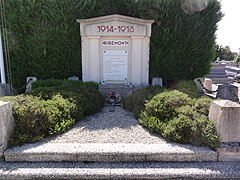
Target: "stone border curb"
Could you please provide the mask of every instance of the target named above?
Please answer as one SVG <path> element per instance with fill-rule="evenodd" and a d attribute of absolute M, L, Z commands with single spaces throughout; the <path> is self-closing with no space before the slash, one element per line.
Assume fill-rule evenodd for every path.
<path fill-rule="evenodd" d="M 43 179 L 56 179 L 60 180 L 67 179 L 86 179 L 146 179 L 205 179 L 240 179 L 240 163 L 226 163 L 221 162 L 199 163 L 131 163 L 79 163 L 70 162 L 72 163 L 0 163 L 0 179 L 9 180 L 17 179 L 20 180 Z"/>
<path fill-rule="evenodd" d="M 136 162 L 159 161 L 172 161 L 185 162 L 196 161 L 200 162 L 205 161 L 217 161 L 217 152 L 211 150 L 207 148 L 204 148 L 187 145 L 171 144 L 104 144 L 89 144 L 67 143 L 49 143 L 45 144 L 31 144 L 25 145 L 21 147 L 16 147 L 12 149 L 8 149 L 4 154 L 6 161 L 12 161 L 17 162 L 21 161 L 30 162 L 61 161 L 86 162 L 84 161 L 93 162 Z"/>

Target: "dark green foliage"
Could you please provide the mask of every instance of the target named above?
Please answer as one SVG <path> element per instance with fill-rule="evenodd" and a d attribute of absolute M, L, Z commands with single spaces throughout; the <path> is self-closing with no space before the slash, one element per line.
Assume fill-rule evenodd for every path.
<path fill-rule="evenodd" d="M 217 29 L 217 22 L 221 21 L 222 14 L 220 11 L 220 6 L 217 0 L 209 1 L 208 7 L 204 10 L 191 15 L 183 12 L 180 5 L 181 1 L 177 0 L 170 0 L 154 1 L 149 1 L 150 10 L 146 9 L 142 12 L 142 17 L 154 18 L 156 20 L 152 28 L 152 32 L 150 52 L 150 77 L 155 77 L 153 76 L 161 77 L 165 80 L 172 80 L 176 81 L 184 79 L 193 79 L 197 77 L 200 77 L 208 73 L 210 69 L 210 62 L 214 59 L 215 53 L 214 47 L 215 41 L 215 32 Z M 147 1 L 141 1 L 144 3 Z"/>
<path fill-rule="evenodd" d="M 178 114 L 177 116 L 170 120 L 164 128 L 162 135 L 168 139 L 178 142 L 183 143 L 189 143 L 193 145 L 200 146 L 210 146 L 208 147 L 214 148 L 218 147 L 219 143 L 219 137 L 213 122 L 210 121 L 207 116 L 204 115 L 199 113 L 192 107 L 188 105 L 187 106 L 183 106 L 177 109 Z"/>
<path fill-rule="evenodd" d="M 62 84 L 63 84 L 63 80 L 57 79 L 48 79 L 46 80 L 39 80 L 35 81 L 32 85 L 32 89 L 35 89 L 40 87 L 44 88 L 45 87 L 53 87 L 58 86 Z"/>
<path fill-rule="evenodd" d="M 13 106 L 13 114 L 15 119 L 16 127 L 14 133 L 11 137 L 9 141 L 10 145 L 20 145 L 25 143 L 34 142 L 38 141 L 47 136 L 54 134 L 58 134 L 64 132 L 70 128 L 75 122 L 73 115 L 76 111 L 76 107 L 75 103 L 63 98 L 62 96 L 58 94 L 47 100 L 43 100 L 38 97 L 29 95 L 24 95 L 9 97 L 5 99 L 11 102 Z"/>
<path fill-rule="evenodd" d="M 196 83 L 192 80 L 182 80 L 178 82 L 176 82 L 178 83 L 174 85 L 170 88 L 173 89 L 175 89 L 180 91 L 189 95 L 189 97 L 194 98 L 199 97 L 198 91 Z"/>
<path fill-rule="evenodd" d="M 203 96 L 203 97 L 195 99 L 194 100 L 194 104 L 193 102 L 192 108 L 197 112 L 203 115 L 208 116 L 209 114 L 210 105 L 212 101 L 209 97 Z"/>
<path fill-rule="evenodd" d="M 165 80 L 169 80 L 192 79 L 207 74 L 210 68 L 210 62 L 214 57 L 215 32 L 217 28 L 217 23 L 221 18 L 220 6 L 218 0 L 210 0 L 208 6 L 205 10 L 191 14 L 185 14 L 181 7 L 181 0 L 16 0 L 7 0 L 5 3 L 9 42 L 12 76 L 14 87 L 20 87 L 24 84 L 26 76 L 35 76 L 41 79 L 57 78 L 62 79 L 75 75 L 81 78 L 81 51 L 79 30 L 79 26 L 75 19 L 80 19 L 112 14 L 119 14 L 132 16 L 147 19 L 154 19 L 155 21 L 152 27 L 152 33 L 150 49 L 150 78 L 155 76 L 161 77 Z"/>
<path fill-rule="evenodd" d="M 29 93 L 33 95 L 38 96 L 44 99 L 48 99 L 52 97 L 52 96 L 56 94 L 60 94 L 65 98 L 70 98 L 74 100 L 77 105 L 78 111 L 76 119 L 80 119 L 83 117 L 81 116 L 86 116 L 95 113 L 100 110 L 103 106 L 104 99 L 103 98 L 98 90 L 98 84 L 93 82 L 86 82 L 76 81 L 62 80 L 52 79 L 50 80 L 40 80 L 33 83 L 33 91 Z"/>
<path fill-rule="evenodd" d="M 215 49 L 216 55 L 214 60 L 223 60 L 230 61 L 234 59 L 235 55 L 237 55 L 237 53 L 231 51 L 230 47 L 228 46 L 222 47 L 224 46 L 220 45 L 216 44 L 215 47 Z"/>
<path fill-rule="evenodd" d="M 7 101 L 11 102 L 13 106 L 13 110 L 16 126 L 14 133 L 10 140 L 10 145 L 19 145 L 30 142 L 34 142 L 38 141 L 47 136 L 57 134 L 64 132 L 70 128 L 76 122 L 82 119 L 84 116 L 95 113 L 102 108 L 103 104 L 103 98 L 97 89 L 98 85 L 92 82 L 85 83 L 76 81 L 58 80 L 42 80 L 34 83 L 36 88 L 31 92 L 24 95 L 15 96 L 9 97 L 1 97 L 1 100 Z"/>
<path fill-rule="evenodd" d="M 183 143 L 188 143 L 199 146 L 208 146 L 212 148 L 217 148 L 219 144 L 219 136 L 214 125 L 208 118 L 208 112 L 210 105 L 211 100 L 208 98 L 193 99 L 189 98 L 187 94 L 175 90 L 158 94 L 151 99 L 146 105 L 145 109 L 141 113 L 139 117 L 139 122 L 144 126 L 168 139 L 176 142 Z"/>
<path fill-rule="evenodd" d="M 148 86 L 148 87 L 136 90 L 132 94 L 128 96 L 123 100 L 123 104 L 124 108 L 125 108 L 130 111 L 134 113 L 135 117 L 137 117 L 144 108 L 144 104 L 150 100 L 153 96 L 159 93 L 164 91 L 165 89 L 161 87 L 157 86 Z"/>
<path fill-rule="evenodd" d="M 145 109 L 142 112 L 139 117 L 139 120 L 141 124 L 147 127 L 150 127 L 151 130 L 161 133 L 163 130 L 162 125 L 163 125 L 171 119 L 176 116 L 177 112 L 176 113 L 176 108 L 180 107 L 187 104 L 191 103 L 191 98 L 190 98 L 185 94 L 176 90 L 172 91 L 169 91 L 158 94 L 151 99 L 146 105 Z"/>

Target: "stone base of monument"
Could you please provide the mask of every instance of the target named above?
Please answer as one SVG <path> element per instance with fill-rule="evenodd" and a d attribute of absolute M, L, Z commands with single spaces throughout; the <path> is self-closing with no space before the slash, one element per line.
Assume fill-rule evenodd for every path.
<path fill-rule="evenodd" d="M 219 160 L 222 161 L 240 161 L 240 130 L 239 132 L 240 126 L 240 106 L 238 103 L 227 100 L 215 100 L 217 101 L 213 101 L 210 107 L 209 118 L 211 120 L 215 123 L 217 131 L 218 132 L 220 136 L 221 146 L 218 150 L 219 154 Z"/>
<path fill-rule="evenodd" d="M 122 98 L 126 97 L 128 95 L 132 94 L 133 87 L 131 85 L 121 84 L 101 84 L 103 85 L 99 85 L 99 90 L 104 97 L 106 96 L 108 92 L 114 92 L 121 95 Z"/>

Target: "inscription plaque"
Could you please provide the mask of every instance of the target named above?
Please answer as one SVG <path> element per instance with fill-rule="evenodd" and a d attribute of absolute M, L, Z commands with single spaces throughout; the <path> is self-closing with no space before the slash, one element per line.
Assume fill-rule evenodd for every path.
<path fill-rule="evenodd" d="M 128 51 L 126 50 L 104 50 L 103 53 L 103 77 L 104 81 L 126 81 L 128 76 Z"/>

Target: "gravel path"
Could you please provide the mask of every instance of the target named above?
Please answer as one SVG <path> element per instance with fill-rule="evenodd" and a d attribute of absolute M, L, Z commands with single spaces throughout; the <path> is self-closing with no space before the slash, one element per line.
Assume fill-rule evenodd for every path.
<path fill-rule="evenodd" d="M 63 134 L 47 140 L 50 143 L 135 143 L 154 144 L 158 144 L 167 143 L 164 139 L 150 132 L 146 129 L 139 125 L 137 120 L 134 118 L 133 114 L 127 111 L 120 107 L 115 107 L 115 111 L 111 112 L 112 106 L 106 106 L 98 113 L 88 117 L 76 124 L 72 129 L 67 132 Z"/>

